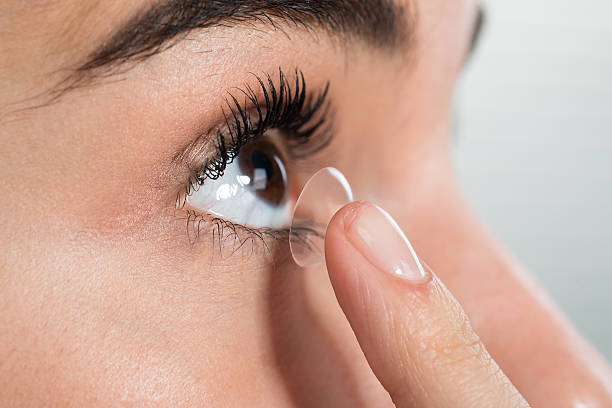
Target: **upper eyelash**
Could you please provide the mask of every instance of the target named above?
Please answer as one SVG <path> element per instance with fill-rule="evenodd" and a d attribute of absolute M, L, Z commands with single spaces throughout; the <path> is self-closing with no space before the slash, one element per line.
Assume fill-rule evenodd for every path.
<path fill-rule="evenodd" d="M 261 101 L 253 88 L 249 86 L 239 90 L 247 100 L 242 105 L 234 94 L 230 94 L 226 102 L 229 112 L 224 110 L 225 126 L 223 130 L 217 130 L 215 143 L 217 151 L 216 155 L 205 162 L 190 184 L 190 189 L 195 189 L 207 179 L 217 179 L 222 176 L 227 165 L 233 162 L 244 145 L 262 136 L 267 131 L 275 128 L 282 131 L 294 153 L 294 157 L 301 157 L 315 152 L 328 145 L 332 134 L 329 105 L 327 101 L 329 90 L 329 82 L 316 97 L 310 98 L 306 87 L 306 83 L 303 72 L 295 70 L 295 80 L 292 86 L 283 71 L 279 68 L 279 78 L 277 86 L 270 75 L 266 75 L 265 80 L 255 74 L 262 96 Z M 299 149 L 307 145 L 314 134 L 322 134 L 318 144 L 302 151 Z"/>

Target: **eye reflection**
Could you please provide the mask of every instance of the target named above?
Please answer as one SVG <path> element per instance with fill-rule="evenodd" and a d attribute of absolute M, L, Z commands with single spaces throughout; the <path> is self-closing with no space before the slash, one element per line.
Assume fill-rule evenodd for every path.
<path fill-rule="evenodd" d="M 290 227 L 291 205 L 288 186 L 288 178 L 284 159 L 274 143 L 265 140 L 244 146 L 240 153 L 233 162 L 228 164 L 223 175 L 215 180 L 209 179 L 204 182 L 197 191 L 193 191 L 187 199 L 189 205 L 199 210 L 219 217 L 231 222 L 251 227 L 280 229 Z"/>

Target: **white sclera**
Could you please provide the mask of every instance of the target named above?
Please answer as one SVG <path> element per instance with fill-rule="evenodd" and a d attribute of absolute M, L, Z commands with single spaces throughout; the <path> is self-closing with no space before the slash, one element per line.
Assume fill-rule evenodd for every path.
<path fill-rule="evenodd" d="M 335 168 L 328 167 L 320 170 L 311 177 L 305 185 L 295 204 L 289 238 L 291 253 L 296 264 L 304 268 L 318 265 L 324 262 L 324 245 L 326 230 L 328 225 L 335 213 L 345 205 L 353 201 L 352 189 L 343 174 Z"/>

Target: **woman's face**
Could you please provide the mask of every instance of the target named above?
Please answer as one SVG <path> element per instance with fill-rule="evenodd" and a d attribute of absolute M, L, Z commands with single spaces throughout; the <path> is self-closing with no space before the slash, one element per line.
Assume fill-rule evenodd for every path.
<path fill-rule="evenodd" d="M 449 154 L 449 121 L 453 89 L 469 50 L 476 17 L 476 5 L 470 0 L 376 0 L 193 2 L 179 10 L 180 2 L 108 1 L 7 1 L 0 4 L 0 158 L 2 222 L 0 232 L 0 402 L 110 405 L 151 402 L 190 406 L 381 406 L 388 398 L 371 373 L 336 302 L 324 269 L 300 270 L 290 261 L 286 231 L 292 201 L 308 176 L 320 167 L 335 166 L 349 178 L 357 198 L 379 203 L 397 217 L 428 264 L 445 265 L 445 243 L 460 234 L 465 223 L 455 190 Z"/>

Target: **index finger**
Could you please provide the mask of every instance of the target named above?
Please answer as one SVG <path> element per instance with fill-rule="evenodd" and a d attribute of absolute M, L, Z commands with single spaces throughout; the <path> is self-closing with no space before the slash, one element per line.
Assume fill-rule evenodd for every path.
<path fill-rule="evenodd" d="M 333 219 L 328 229 L 326 241 L 326 257 L 329 274 L 338 300 L 374 373 L 399 407 L 527 407 L 527 403 L 493 360 L 472 328 L 466 315 L 456 300 L 439 280 L 423 268 L 408 240 L 388 214 L 379 208 L 367 203 L 353 203 L 342 209 Z"/>

